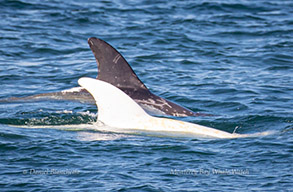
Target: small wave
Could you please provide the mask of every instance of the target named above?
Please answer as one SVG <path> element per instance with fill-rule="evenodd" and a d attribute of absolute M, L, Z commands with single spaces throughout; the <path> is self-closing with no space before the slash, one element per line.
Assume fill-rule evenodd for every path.
<path fill-rule="evenodd" d="M 7 131 L 3 132 L 5 131 L 0 131 L 0 138 L 3 138 L 0 140 L 4 139 L 2 140 L 15 140 L 22 139 L 26 138 L 26 136 L 18 133 L 11 133 Z"/>
<path fill-rule="evenodd" d="M 22 116 L 25 116 L 22 118 L 4 118 L 0 119 L 0 124 L 19 125 L 33 126 L 38 125 L 60 125 L 75 124 L 75 125 L 87 123 L 91 123 L 96 122 L 97 115 L 93 113 L 86 111 L 88 112 L 78 112 L 76 113 L 72 111 L 68 110 L 65 110 L 61 111 L 57 111 L 54 113 L 40 112 L 42 111 L 36 112 L 22 112 Z M 29 116 L 33 116 L 34 117 L 29 117 Z"/>

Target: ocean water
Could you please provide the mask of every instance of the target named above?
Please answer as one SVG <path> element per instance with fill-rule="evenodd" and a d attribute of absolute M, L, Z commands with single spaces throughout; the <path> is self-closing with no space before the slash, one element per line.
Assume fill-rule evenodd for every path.
<path fill-rule="evenodd" d="M 94 57 L 87 43 L 88 37 L 97 37 L 105 40 L 119 50 L 131 65 L 136 73 L 152 92 L 197 112 L 212 114 L 214 116 L 176 118 L 226 131 L 246 134 L 267 131 L 276 132 L 270 136 L 236 139 L 207 139 L 149 134 L 128 134 L 92 129 L 93 125 L 97 118 L 96 106 L 84 103 L 50 100 L 0 103 L 0 191 L 262 191 L 292 191 L 293 173 L 293 6 L 293 0 L 275 1 L 271 0 L 245 1 L 220 0 L 178 1 L 126 1 L 122 0 L 106 1 L 10 0 L 0 0 L 0 78 L 1 84 L 0 99 L 11 97 L 19 97 L 62 90 L 77 86 L 77 80 L 81 77 L 97 77 L 97 69 Z"/>

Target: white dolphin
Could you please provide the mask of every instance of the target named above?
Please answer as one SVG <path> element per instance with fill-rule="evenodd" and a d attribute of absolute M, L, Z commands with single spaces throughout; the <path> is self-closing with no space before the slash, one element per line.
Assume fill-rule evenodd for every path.
<path fill-rule="evenodd" d="M 105 125 L 123 130 L 130 130 L 130 129 L 146 131 L 165 132 L 170 132 L 174 133 L 187 134 L 193 136 L 205 137 L 220 138 L 238 138 L 245 137 L 260 136 L 267 135 L 269 132 L 264 132 L 252 134 L 244 134 L 230 133 L 212 128 L 200 125 L 173 119 L 157 117 L 152 116 L 148 114 L 132 99 L 126 94 L 122 91 L 116 87 L 106 82 L 99 80 L 91 78 L 84 77 L 79 79 L 78 83 L 90 93 L 94 98 L 96 102 L 98 109 L 98 120 L 104 123 Z"/>

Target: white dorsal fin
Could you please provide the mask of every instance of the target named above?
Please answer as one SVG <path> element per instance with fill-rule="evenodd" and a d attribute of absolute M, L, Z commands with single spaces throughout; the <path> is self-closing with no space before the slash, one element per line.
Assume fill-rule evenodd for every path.
<path fill-rule="evenodd" d="M 118 88 L 106 82 L 100 80 L 89 78 L 82 78 L 77 82 L 91 93 L 95 100 L 98 108 L 98 120 L 101 121 L 107 125 L 113 127 L 125 129 L 140 129 L 154 131 L 164 131 L 179 132 L 197 135 L 220 138 L 235 138 L 267 135 L 267 132 L 252 134 L 231 134 L 227 132 L 199 125 L 181 121 L 170 119 L 153 117 L 147 114 L 138 104 L 122 91 Z"/>
<path fill-rule="evenodd" d="M 122 91 L 116 87 L 106 82 L 99 80 L 91 78 L 84 77 L 84 78 L 79 79 L 78 83 L 88 91 L 91 93 L 95 100 L 98 108 L 98 120 L 104 123 L 109 126 L 130 128 L 136 125 L 137 125 L 138 120 L 149 116 L 140 106 L 127 95 Z"/>

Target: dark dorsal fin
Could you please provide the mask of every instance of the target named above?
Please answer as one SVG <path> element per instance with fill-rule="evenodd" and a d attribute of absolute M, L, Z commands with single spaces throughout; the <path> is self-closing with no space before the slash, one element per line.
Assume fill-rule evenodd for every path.
<path fill-rule="evenodd" d="M 98 66 L 98 75 L 97 79 L 107 82 L 117 87 L 123 91 L 139 104 L 144 105 L 150 106 L 163 112 L 168 115 L 177 116 L 197 116 L 202 114 L 196 113 L 165 99 L 151 93 L 138 77 L 127 62 L 119 52 L 109 44 L 102 40 L 94 37 L 92 37 L 87 40 L 96 59 Z"/>
<path fill-rule="evenodd" d="M 94 37 L 88 38 L 88 43 L 96 59 L 98 66 L 98 75 L 97 79 L 105 81 L 117 87 L 122 88 L 131 88 L 135 90 L 142 89 L 147 90 L 146 86 L 142 82 L 135 73 L 121 54 L 114 48 L 103 40 Z"/>

